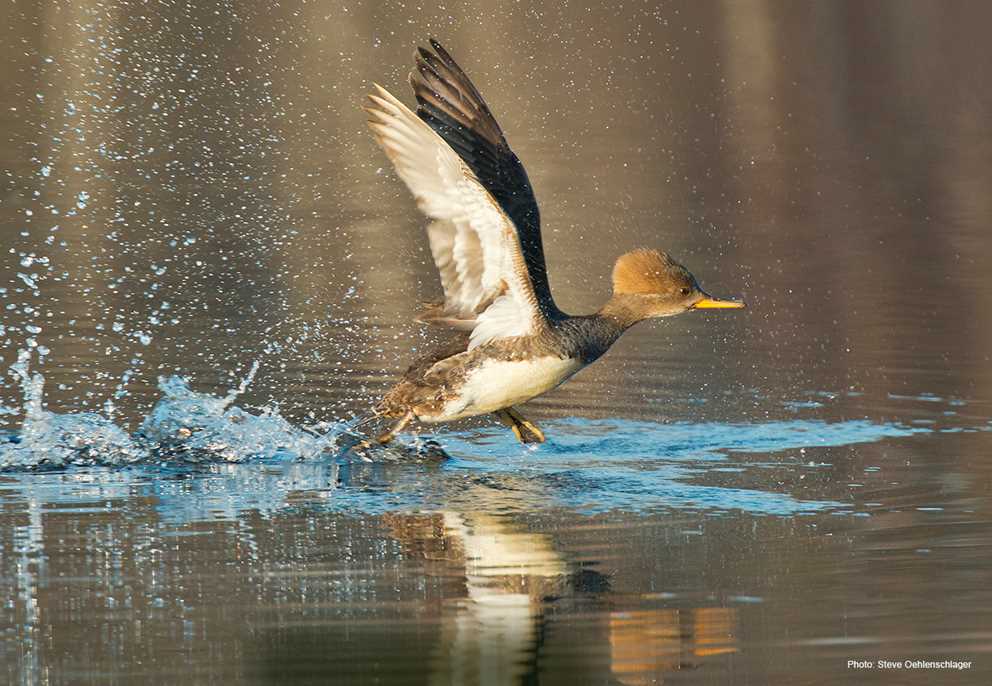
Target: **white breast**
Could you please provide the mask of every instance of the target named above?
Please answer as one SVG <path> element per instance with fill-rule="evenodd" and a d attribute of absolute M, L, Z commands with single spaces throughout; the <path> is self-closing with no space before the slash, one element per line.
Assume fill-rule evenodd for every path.
<path fill-rule="evenodd" d="M 469 374 L 457 397 L 445 404 L 442 414 L 431 417 L 419 417 L 425 421 L 446 421 L 488 413 L 529 400 L 556 387 L 584 366 L 578 359 L 563 359 L 553 356 L 524 361 L 510 361 L 488 360 Z"/>

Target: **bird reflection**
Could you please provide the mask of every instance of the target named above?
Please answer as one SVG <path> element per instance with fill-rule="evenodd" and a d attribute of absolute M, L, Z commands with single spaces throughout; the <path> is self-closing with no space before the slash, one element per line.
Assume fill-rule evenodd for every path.
<path fill-rule="evenodd" d="M 587 660 L 589 671 L 609 674 L 613 683 L 632 684 L 659 683 L 666 673 L 699 666 L 705 658 L 736 652 L 737 610 L 733 608 L 641 609 L 652 599 L 613 593 L 608 576 L 576 564 L 560 551 L 552 535 L 530 530 L 518 515 L 479 512 L 445 511 L 433 514 L 385 515 L 389 529 L 408 551 L 422 554 L 427 574 L 460 575 L 464 581 L 464 595 L 442 601 L 439 637 L 430 656 L 430 684 L 497 684 L 522 683 L 541 672 L 540 659 L 567 648 L 568 620 L 574 613 L 562 611 L 567 604 L 592 603 L 592 627 L 609 647 L 608 664 L 602 664 L 603 652 L 588 651 L 589 655 L 569 658 Z"/>
<path fill-rule="evenodd" d="M 467 596 L 445 607 L 441 640 L 432 660 L 433 666 L 431 683 L 463 683 L 496 684 L 516 683 L 529 671 L 536 658 L 535 649 L 544 613 L 544 600 L 566 586 L 570 567 L 554 547 L 551 538 L 543 534 L 531 532 L 507 517 L 474 513 L 444 512 L 442 516 L 445 535 L 455 540 L 463 556 Z"/>
<path fill-rule="evenodd" d="M 429 574 L 460 574 L 464 582 L 464 595 L 443 601 L 441 609 L 440 638 L 431 657 L 431 683 L 516 684 L 534 668 L 537 643 L 548 601 L 574 591 L 575 568 L 555 549 L 551 536 L 530 531 L 511 516 L 476 512 L 445 511 L 429 515 L 385 515 L 389 527 L 409 551 L 418 551 L 424 556 Z"/>
<path fill-rule="evenodd" d="M 611 612 L 609 619 L 610 667 L 612 673 L 620 683 L 635 686 L 660 682 L 665 673 L 698 666 L 702 658 L 737 652 L 736 642 L 737 609 L 723 607 L 688 609 L 660 609 Z"/>

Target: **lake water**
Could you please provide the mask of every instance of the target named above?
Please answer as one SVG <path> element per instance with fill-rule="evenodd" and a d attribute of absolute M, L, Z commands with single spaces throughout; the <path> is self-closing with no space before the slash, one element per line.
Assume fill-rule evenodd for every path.
<path fill-rule="evenodd" d="M 12 3 L 3 39 L 0 295 L 0 680 L 10 684 L 285 683 L 555 684 L 988 683 L 992 678 L 992 364 L 992 246 L 988 239 L 992 210 L 992 51 L 986 38 L 992 5 L 894 1 L 871 3 L 628 3 L 618 6 L 464 3 L 425 7 L 396 3 Z M 411 317 L 440 291 L 414 203 L 366 132 L 360 102 L 374 80 L 411 103 L 405 80 L 414 46 L 438 36 L 476 81 L 529 171 L 541 205 L 552 290 L 566 312 L 592 311 L 607 296 L 613 258 L 635 246 L 663 247 L 686 264 L 711 294 L 746 299 L 747 311 L 696 313 L 635 327 L 606 357 L 561 388 L 523 408 L 549 434 L 548 444 L 526 448 L 488 418 L 437 428 L 367 462 L 346 451 L 353 425 L 414 357 L 437 341 Z M 904 660 L 959 661 L 963 669 L 915 668 Z"/>

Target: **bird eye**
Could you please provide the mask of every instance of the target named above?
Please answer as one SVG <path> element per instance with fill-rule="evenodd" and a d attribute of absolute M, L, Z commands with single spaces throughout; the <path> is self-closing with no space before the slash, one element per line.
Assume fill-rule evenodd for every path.
<path fill-rule="evenodd" d="M 681 287 L 681 295 L 686 296 L 690 295 L 691 289 L 687 287 L 683 287 L 682 289 Z"/>

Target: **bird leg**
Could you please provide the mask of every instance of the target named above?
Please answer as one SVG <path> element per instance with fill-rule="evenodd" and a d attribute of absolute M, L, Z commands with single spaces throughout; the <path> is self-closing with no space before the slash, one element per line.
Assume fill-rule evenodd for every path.
<path fill-rule="evenodd" d="M 536 440 L 531 442 L 543 443 L 546 439 L 544 433 L 537 425 L 523 417 L 515 408 L 510 407 L 505 409 L 515 421 L 527 429 Z"/>
<path fill-rule="evenodd" d="M 362 439 L 359 443 L 355 444 L 354 449 L 359 450 L 366 450 L 372 447 L 373 442 L 381 445 L 385 445 L 389 443 L 394 439 L 395 435 L 401 431 L 411 422 L 414 417 L 413 411 L 408 411 L 393 427 L 377 436 L 374 440 L 370 439 Z"/>
<path fill-rule="evenodd" d="M 519 426 L 513 419 L 511 415 L 505 410 L 499 410 L 494 413 L 496 416 L 503 424 L 511 429 L 519 442 L 523 443 L 525 442 Z"/>
<path fill-rule="evenodd" d="M 383 445 L 387 444 L 392 441 L 396 434 L 403 430 L 412 420 L 414 418 L 414 414 L 412 410 L 408 410 L 404 416 L 391 428 L 387 431 L 377 436 L 375 440 L 380 444 Z"/>
<path fill-rule="evenodd" d="M 512 429 L 518 441 L 525 444 L 530 443 L 543 443 L 545 440 L 545 435 L 536 425 L 525 418 L 511 406 L 494 412 L 502 423 Z"/>

